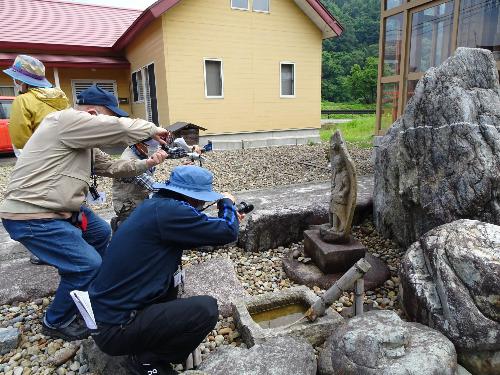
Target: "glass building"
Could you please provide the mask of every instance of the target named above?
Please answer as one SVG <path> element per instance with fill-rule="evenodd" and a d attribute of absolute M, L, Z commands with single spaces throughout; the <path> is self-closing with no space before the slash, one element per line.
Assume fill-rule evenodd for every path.
<path fill-rule="evenodd" d="M 417 83 L 427 69 L 438 65 L 451 55 L 457 47 L 475 47 L 487 49 L 493 52 L 500 71 L 500 0 L 382 0 L 379 73 L 377 93 L 377 118 L 375 134 L 382 135 L 402 113 L 407 102 L 413 94 Z"/>

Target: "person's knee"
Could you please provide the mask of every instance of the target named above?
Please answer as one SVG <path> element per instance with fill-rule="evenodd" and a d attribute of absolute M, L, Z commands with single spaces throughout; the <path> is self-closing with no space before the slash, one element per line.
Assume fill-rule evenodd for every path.
<path fill-rule="evenodd" d="M 102 263 L 102 259 L 100 255 L 96 253 L 92 253 L 94 254 L 87 254 L 87 255 L 83 261 L 83 263 L 80 267 L 82 271 L 93 275 L 97 274 L 100 268 Z"/>
<path fill-rule="evenodd" d="M 197 300 L 193 301 L 195 304 L 194 308 L 202 318 L 206 326 L 209 326 L 213 328 L 216 324 L 218 319 L 219 313 L 217 301 L 216 299 L 210 296 L 199 296 L 197 297 L 193 297 Z"/>

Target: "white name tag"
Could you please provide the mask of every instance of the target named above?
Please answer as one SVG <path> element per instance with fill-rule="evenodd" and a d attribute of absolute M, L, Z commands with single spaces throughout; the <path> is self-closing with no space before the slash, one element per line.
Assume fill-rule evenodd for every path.
<path fill-rule="evenodd" d="M 98 192 L 99 196 L 97 199 L 94 199 L 92 195 L 89 192 L 87 195 L 86 200 L 89 205 L 100 205 L 105 203 L 106 201 L 106 193 L 104 192 Z"/>

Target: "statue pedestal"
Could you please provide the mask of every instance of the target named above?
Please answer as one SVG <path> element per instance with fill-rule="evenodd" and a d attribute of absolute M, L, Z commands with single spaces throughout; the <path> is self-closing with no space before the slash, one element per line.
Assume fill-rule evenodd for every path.
<path fill-rule="evenodd" d="M 304 231 L 304 253 L 313 260 L 316 266 L 325 274 L 330 274 L 347 271 L 351 267 L 360 259 L 364 257 L 367 249 L 361 243 L 351 236 L 350 242 L 340 244 L 332 244 L 324 242 L 321 238 L 319 233 L 319 229 L 309 230 Z"/>

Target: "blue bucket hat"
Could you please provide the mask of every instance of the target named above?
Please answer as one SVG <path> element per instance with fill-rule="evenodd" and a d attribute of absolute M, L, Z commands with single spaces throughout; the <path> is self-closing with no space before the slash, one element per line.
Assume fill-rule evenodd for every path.
<path fill-rule="evenodd" d="M 52 87 L 52 85 L 45 77 L 45 67 L 43 63 L 36 58 L 26 55 L 18 55 L 15 60 L 13 66 L 3 71 L 6 74 L 12 78 L 24 82 L 30 86 L 43 88 Z"/>
<path fill-rule="evenodd" d="M 196 166 L 178 166 L 173 169 L 170 176 L 170 179 L 163 183 L 155 183 L 152 188 L 169 190 L 201 201 L 209 202 L 219 200 L 223 198 L 222 194 L 212 191 L 213 176 L 211 172 L 204 168 Z"/>
<path fill-rule="evenodd" d="M 130 115 L 118 107 L 118 102 L 116 98 L 113 94 L 109 92 L 104 90 L 95 84 L 83 91 L 77 96 L 77 104 L 82 105 L 98 105 L 106 107 L 120 117 L 127 117 Z"/>

